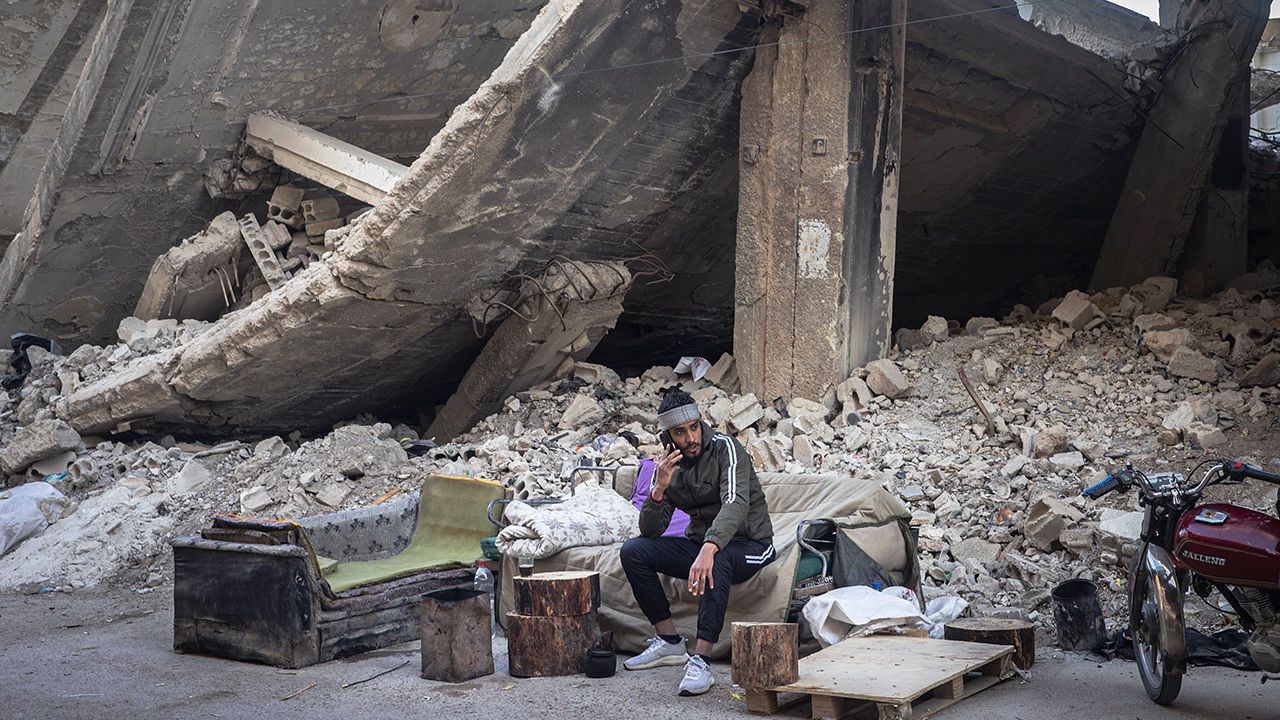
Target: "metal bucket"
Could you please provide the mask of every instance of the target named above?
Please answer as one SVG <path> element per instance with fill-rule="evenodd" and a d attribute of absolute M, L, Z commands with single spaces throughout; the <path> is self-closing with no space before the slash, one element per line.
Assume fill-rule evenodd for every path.
<path fill-rule="evenodd" d="M 1051 593 L 1054 620 L 1057 630 L 1059 647 L 1065 650 L 1090 651 L 1106 638 L 1106 630 L 1097 588 L 1093 582 L 1083 579 L 1072 579 L 1059 584 Z"/>

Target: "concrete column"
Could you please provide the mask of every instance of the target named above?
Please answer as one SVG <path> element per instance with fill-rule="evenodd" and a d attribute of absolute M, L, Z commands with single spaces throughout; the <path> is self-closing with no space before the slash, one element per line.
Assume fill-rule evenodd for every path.
<path fill-rule="evenodd" d="M 1247 271 L 1249 178 L 1248 173 L 1248 141 L 1250 98 L 1250 79 L 1247 67 L 1233 109 L 1224 129 L 1201 203 L 1179 262 L 1180 287 L 1192 295 L 1202 296 L 1222 290 L 1232 280 Z"/>
<path fill-rule="evenodd" d="M 1094 289 L 1136 284 L 1148 277 L 1175 273 L 1189 230 L 1199 208 L 1221 138 L 1250 61 L 1266 23 L 1269 9 L 1269 0 L 1210 0 L 1183 9 L 1178 26 L 1186 30 L 1187 44 L 1165 71 L 1160 94 L 1149 112 L 1117 207 L 1111 221 L 1090 283 Z"/>
<path fill-rule="evenodd" d="M 801 396 L 816 399 L 857 367 L 885 353 L 889 346 L 903 82 L 905 0 L 880 0 L 856 4 L 843 0 L 814 0 L 803 18 L 787 18 L 766 30 L 751 74 L 744 83 L 740 132 L 740 190 L 736 263 L 734 353 L 744 388 L 765 398 Z"/>

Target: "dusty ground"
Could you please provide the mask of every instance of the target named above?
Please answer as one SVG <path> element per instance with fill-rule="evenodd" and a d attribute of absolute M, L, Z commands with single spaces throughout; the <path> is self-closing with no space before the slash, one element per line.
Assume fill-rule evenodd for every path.
<path fill-rule="evenodd" d="M 746 718 L 744 703 L 730 696 L 727 665 L 717 664 L 717 677 L 724 683 L 702 698 L 679 698 L 673 693 L 681 671 L 674 667 L 593 681 L 584 677 L 518 680 L 505 674 L 505 655 L 499 655 L 497 675 L 454 686 L 418 678 L 418 645 L 413 643 L 295 671 L 197 656 L 171 653 L 171 602 L 166 588 L 143 596 L 130 592 L 29 595 L 0 595 L 0 698 L 4 698 L 0 718 L 248 718 L 330 718 L 476 717 L 563 720 L 567 718 Z M 1259 685 L 1259 675 L 1212 668 L 1197 668 L 1185 681 L 1182 696 L 1172 709 L 1159 709 L 1146 700 L 1131 662 L 1101 663 L 1043 648 L 1029 682 L 1007 681 L 936 715 L 941 720 L 1086 720 L 1098 718 L 1275 718 L 1280 685 Z M 400 665 L 406 665 L 372 681 L 344 689 L 340 686 Z M 808 717 L 807 704 L 787 710 L 786 717 Z M 288 701 L 281 698 L 314 683 L 314 687 Z"/>

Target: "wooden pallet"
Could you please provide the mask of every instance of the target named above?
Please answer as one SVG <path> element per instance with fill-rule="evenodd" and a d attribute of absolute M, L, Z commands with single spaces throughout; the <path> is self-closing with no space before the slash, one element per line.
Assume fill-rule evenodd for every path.
<path fill-rule="evenodd" d="M 1012 647 L 977 643 L 896 636 L 879 635 L 845 640 L 799 661 L 799 680 L 789 685 L 759 690 L 747 689 L 747 710 L 757 714 L 772 714 L 807 697 L 812 703 L 812 718 L 842 718 L 857 713 L 882 720 L 920 720 L 1013 675 Z"/>

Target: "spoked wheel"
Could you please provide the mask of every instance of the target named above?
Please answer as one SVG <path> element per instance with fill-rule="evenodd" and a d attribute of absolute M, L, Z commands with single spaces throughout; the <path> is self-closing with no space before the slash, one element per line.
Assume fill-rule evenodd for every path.
<path fill-rule="evenodd" d="M 1170 705 L 1179 694 L 1182 682 L 1182 675 L 1168 669 L 1164 653 L 1160 645 L 1160 611 L 1157 596 L 1152 588 L 1150 574 L 1139 565 L 1134 571 L 1134 584 L 1130 602 L 1130 620 L 1134 654 L 1142 682 L 1149 697 L 1159 705 Z"/>

